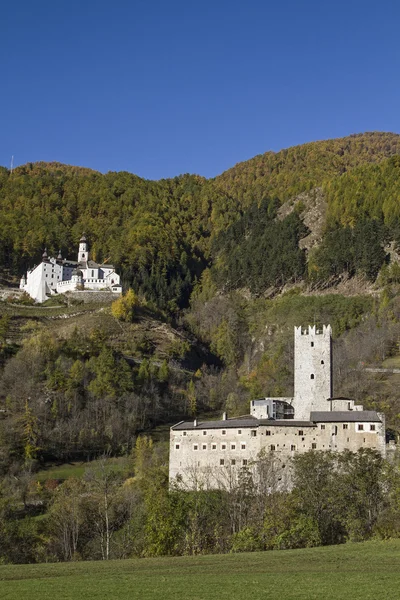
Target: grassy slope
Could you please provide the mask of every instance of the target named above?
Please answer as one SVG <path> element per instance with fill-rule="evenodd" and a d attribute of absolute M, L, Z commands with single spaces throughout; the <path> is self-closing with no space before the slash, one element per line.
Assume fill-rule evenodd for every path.
<path fill-rule="evenodd" d="M 377 598 L 394 599 L 399 597 L 400 575 L 398 568 L 400 557 L 400 540 L 386 542 L 376 542 L 312 549 L 233 555 L 151 559 L 103 562 L 0 566 L 0 597 L 4 600 L 44 600 L 56 598 L 60 600 L 79 599 L 101 600 L 117 598 L 121 600 L 136 598 L 143 600 L 157 599 L 212 600 L 272 599 L 289 600 L 335 599 L 368 600 Z"/>

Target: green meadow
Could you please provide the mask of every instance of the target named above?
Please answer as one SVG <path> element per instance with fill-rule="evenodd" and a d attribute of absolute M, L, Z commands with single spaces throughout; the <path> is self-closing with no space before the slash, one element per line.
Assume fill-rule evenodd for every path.
<path fill-rule="evenodd" d="M 248 600 L 274 599 L 285 600 L 341 600 L 399 599 L 400 595 L 400 540 L 384 542 L 372 542 L 308 549 L 253 553 L 172 558 L 158 558 L 103 562 L 66 563 L 33 565 L 0 565 L 0 600 L 124 600 L 130 599 L 153 600 Z"/>

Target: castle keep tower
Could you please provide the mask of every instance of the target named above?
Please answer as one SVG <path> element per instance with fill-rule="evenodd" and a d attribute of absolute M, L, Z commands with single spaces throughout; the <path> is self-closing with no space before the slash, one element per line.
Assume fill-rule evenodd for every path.
<path fill-rule="evenodd" d="M 331 351 L 331 326 L 324 325 L 322 331 L 310 326 L 307 331 L 295 326 L 294 394 L 293 403 L 296 420 L 310 420 L 310 411 L 329 411 L 329 405 L 327 400 L 332 397 L 332 374 Z"/>

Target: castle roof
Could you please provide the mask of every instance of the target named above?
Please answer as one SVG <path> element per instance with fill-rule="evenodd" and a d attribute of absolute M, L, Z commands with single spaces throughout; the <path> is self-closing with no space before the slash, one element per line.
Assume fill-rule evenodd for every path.
<path fill-rule="evenodd" d="M 250 415 L 241 417 L 226 419 L 227 420 L 209 421 L 197 422 L 195 426 L 194 421 L 192 421 L 179 423 L 171 428 L 172 429 L 177 431 L 184 430 L 219 429 L 240 428 L 254 428 L 263 425 L 271 426 L 306 427 L 311 427 L 315 425 L 311 422 L 307 421 L 296 421 L 292 419 L 277 420 L 269 419 L 258 419 Z"/>
<path fill-rule="evenodd" d="M 354 410 L 352 411 L 315 411 L 310 413 L 310 420 L 316 422 L 327 422 L 331 423 L 342 422 L 381 422 L 381 420 L 376 412 L 377 411 L 360 411 Z"/>
<path fill-rule="evenodd" d="M 253 428 L 261 426 L 298 427 L 313 427 L 317 423 L 367 422 L 375 422 L 380 423 L 381 421 L 376 411 L 315 411 L 310 413 L 310 421 L 305 421 L 290 419 L 277 420 L 271 419 L 258 419 L 250 415 L 236 418 L 232 418 L 224 420 L 210 421 L 193 421 L 181 422 L 170 428 L 176 431 L 189 430 L 216 429 L 249 428 Z"/>

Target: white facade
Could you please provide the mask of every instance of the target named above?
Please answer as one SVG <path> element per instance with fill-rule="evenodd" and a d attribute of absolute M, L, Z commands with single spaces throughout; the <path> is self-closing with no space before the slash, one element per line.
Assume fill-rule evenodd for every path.
<path fill-rule="evenodd" d="M 116 272 L 113 266 L 108 264 L 97 264 L 89 258 L 88 244 L 84 236 L 80 239 L 77 261 L 63 259 L 60 252 L 57 258 L 48 258 L 46 249 L 43 254 L 41 263 L 29 271 L 26 276 L 21 277 L 20 289 L 24 290 L 37 302 L 42 303 L 52 295 L 74 291 L 90 290 L 94 291 L 107 290 L 116 293 L 121 293 L 120 277 Z"/>
<path fill-rule="evenodd" d="M 295 327 L 294 340 L 295 349 L 294 372 L 294 395 L 293 402 L 296 418 L 301 419 L 308 419 L 311 411 L 322 411 L 327 410 L 327 400 L 332 397 L 332 374 L 331 351 L 331 327 L 324 325 L 322 331 L 314 326 L 304 330 L 300 327 Z"/>
<path fill-rule="evenodd" d="M 226 488 L 235 484 L 243 468 L 256 469 L 260 455 L 267 454 L 277 469 L 279 486 L 290 483 L 289 468 L 282 474 L 292 455 L 313 450 L 356 451 L 362 448 L 376 449 L 385 457 L 386 451 L 384 414 L 365 410 L 348 398 L 332 398 L 331 357 L 331 328 L 327 325 L 320 333 L 312 326 L 305 332 L 295 327 L 295 398 L 267 398 L 251 401 L 249 416 L 227 419 L 225 412 L 221 421 L 198 422 L 181 422 L 170 429 L 170 460 L 169 471 L 170 483 L 175 482 L 188 489 Z"/>

